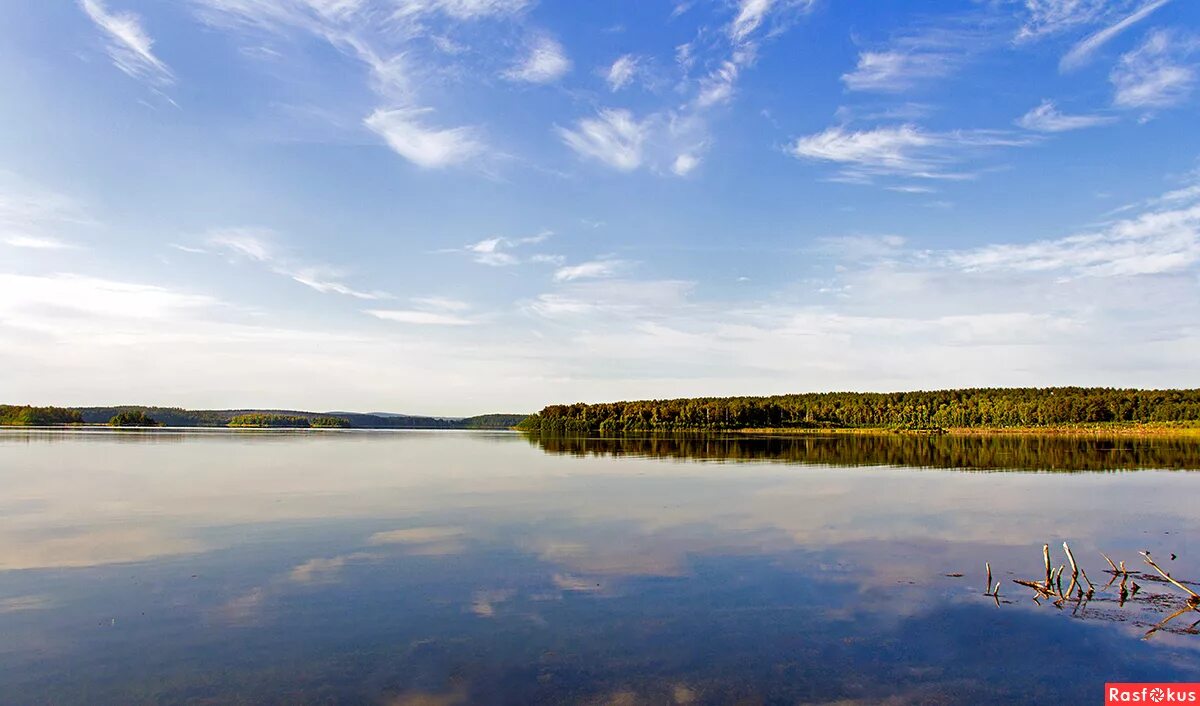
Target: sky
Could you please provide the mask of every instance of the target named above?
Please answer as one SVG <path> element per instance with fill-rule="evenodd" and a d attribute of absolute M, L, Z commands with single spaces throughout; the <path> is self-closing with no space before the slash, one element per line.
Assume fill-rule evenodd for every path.
<path fill-rule="evenodd" d="M 1200 387 L 1200 4 L 1190 0 L 983 0 L 869 3 L 842 0 L 68 0 L 9 0 L 0 5 L 0 383 L 4 402 L 65 405 L 150 404 L 204 408 L 263 407 L 459 415 L 532 411 L 559 402 L 839 390 L 899 390 L 973 386 Z"/>

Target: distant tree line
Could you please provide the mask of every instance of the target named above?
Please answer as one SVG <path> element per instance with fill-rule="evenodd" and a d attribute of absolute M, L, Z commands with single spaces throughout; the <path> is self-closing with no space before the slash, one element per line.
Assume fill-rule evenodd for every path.
<path fill-rule="evenodd" d="M 375 429 L 511 429 L 528 415 L 522 414 L 491 414 L 462 418 L 447 418 L 409 415 L 326 412 L 322 413 L 290 410 L 252 409 L 220 410 L 194 410 L 181 408 L 132 405 L 103 407 L 83 407 L 74 409 L 13 407 L 19 409 L 55 410 L 67 414 L 62 421 L 48 421 L 52 418 L 43 414 L 35 424 L 65 424 L 70 423 L 111 424 L 117 416 L 142 414 L 165 427 L 227 427 L 235 417 L 247 415 L 261 415 L 303 418 L 309 420 L 309 427 L 345 426 L 340 422 L 318 421 L 326 418 L 344 420 L 352 428 Z M 0 425 L 23 423 L 6 421 L 0 416 Z M 124 417 L 132 421 L 137 416 Z"/>
<path fill-rule="evenodd" d="M 548 433 L 599 433 L 637 431 L 713 431 L 761 428 L 875 428 L 925 430 L 980 427 L 1033 427 L 1110 422 L 1192 422 L 1200 420 L 1200 390 L 1150 390 L 1074 387 L 1070 388 L 987 388 L 887 393 L 816 393 L 755 397 L 695 398 L 549 406 L 522 421 L 517 428 Z"/>
<path fill-rule="evenodd" d="M 330 416 L 318 416 L 312 417 L 287 415 L 252 413 L 237 415 L 230 419 L 227 426 L 234 427 L 294 428 L 350 428 L 349 420 Z"/>
<path fill-rule="evenodd" d="M 80 412 L 70 408 L 0 405 L 0 425 L 9 426 L 39 426 L 77 424 L 82 424 L 84 420 Z"/>

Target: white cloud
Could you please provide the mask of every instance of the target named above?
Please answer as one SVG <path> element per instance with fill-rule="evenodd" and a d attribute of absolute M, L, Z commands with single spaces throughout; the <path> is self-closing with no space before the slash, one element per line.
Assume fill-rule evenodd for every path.
<path fill-rule="evenodd" d="M 712 106 L 729 102 L 733 96 L 736 83 L 741 71 L 740 65 L 734 61 L 729 60 L 723 62 L 709 74 L 700 81 L 700 89 L 695 101 L 696 105 L 700 108 L 707 108 Z"/>
<path fill-rule="evenodd" d="M 842 127 L 831 127 L 822 132 L 797 139 L 788 148 L 789 153 L 800 159 L 834 162 L 846 165 L 841 175 L 854 180 L 866 180 L 872 175 L 899 175 L 912 177 L 950 179 L 969 178 L 969 174 L 947 171 L 949 167 L 970 154 L 986 148 L 1028 145 L 1031 141 L 1004 132 L 983 130 L 944 132 L 929 132 L 910 124 L 859 131 L 849 131 Z"/>
<path fill-rule="evenodd" d="M 493 266 L 505 266 L 518 264 L 519 260 L 516 256 L 500 249 L 509 245 L 505 238 L 495 237 L 482 240 L 466 247 L 468 251 L 474 254 L 475 260 L 481 264 Z"/>
<path fill-rule="evenodd" d="M 217 306 L 218 301 L 210 296 L 185 293 L 159 286 L 64 273 L 42 276 L 0 273 L 0 290 L 6 293 L 0 300 L 0 319 L 5 325 L 46 332 L 57 329 L 61 320 L 169 320 L 175 317 L 186 317 L 197 311 Z"/>
<path fill-rule="evenodd" d="M 470 309 L 470 304 L 462 301 L 444 297 L 432 296 L 427 297 L 415 297 L 410 300 L 418 307 L 448 311 L 464 311 Z"/>
<path fill-rule="evenodd" d="M 205 244 L 239 258 L 243 258 L 264 265 L 272 272 L 289 278 L 320 293 L 335 293 L 359 299 L 370 300 L 391 298 L 389 294 L 382 292 L 367 292 L 358 290 L 336 280 L 342 273 L 336 269 L 323 265 L 296 264 L 278 252 L 275 243 L 277 236 L 272 230 L 259 228 L 227 228 L 210 231 Z M 193 248 L 185 251 L 204 253 L 204 250 Z"/>
<path fill-rule="evenodd" d="M 699 166 L 701 160 L 694 155 L 685 153 L 677 156 L 672 166 L 672 172 L 679 176 L 687 176 Z"/>
<path fill-rule="evenodd" d="M 593 117 L 580 118 L 573 128 L 556 128 L 562 140 L 579 155 L 600 161 L 620 171 L 630 172 L 645 167 L 658 174 L 685 176 L 695 169 L 712 143 L 708 125 L 708 112 L 734 99 L 738 81 L 757 59 L 760 44 L 784 31 L 792 18 L 813 7 L 813 0 L 738 0 L 731 5 L 736 11 L 720 36 L 712 35 L 706 27 L 695 40 L 675 46 L 676 67 L 682 75 L 675 88 L 686 99 L 644 114 L 638 119 L 627 109 L 602 109 Z M 625 54 L 603 72 L 613 92 L 627 85 L 640 67 L 635 56 Z M 703 67 L 703 74 L 692 75 L 697 66 Z"/>
<path fill-rule="evenodd" d="M 273 232 L 267 229 L 251 228 L 230 228 L 211 231 L 206 239 L 208 244 L 222 249 L 257 262 L 269 262 L 274 259 L 274 247 L 269 243 L 275 237 Z"/>
<path fill-rule="evenodd" d="M 11 247 L 39 250 L 60 250 L 73 249 L 78 247 L 56 238 L 50 237 L 33 236 L 16 234 L 4 237 L 1 242 Z"/>
<path fill-rule="evenodd" d="M 629 264 L 620 260 L 596 260 L 575 265 L 560 267 L 554 274 L 554 280 L 559 282 L 583 279 L 612 277 Z"/>
<path fill-rule="evenodd" d="M 1062 58 L 1059 65 L 1060 71 L 1067 72 L 1077 69 L 1089 62 L 1093 54 L 1104 45 L 1169 2 L 1171 0 L 1150 0 L 1134 12 L 1111 25 L 1093 34 L 1074 45 Z"/>
<path fill-rule="evenodd" d="M 467 326 L 475 323 L 470 320 L 455 315 L 417 310 L 369 310 L 365 313 L 380 319 L 393 322 L 418 325 L 447 326 Z"/>
<path fill-rule="evenodd" d="M 442 41 L 434 43 L 446 48 L 447 37 L 432 34 L 424 23 L 429 15 L 443 15 L 457 21 L 507 17 L 522 9 L 527 3 L 475 0 L 412 0 L 398 5 L 390 0 L 303 0 L 194 0 L 200 5 L 200 17 L 211 26 L 239 31 L 267 31 L 287 36 L 298 31 L 315 37 L 365 67 L 367 83 L 382 103 L 361 121 L 398 155 L 423 168 L 439 168 L 466 163 L 488 151 L 479 128 L 471 126 L 443 127 L 427 124 L 433 110 L 421 100 L 426 86 L 434 85 L 440 76 L 458 69 L 438 64 L 453 54 L 424 51 L 415 40 L 438 36 Z"/>
<path fill-rule="evenodd" d="M 620 171 L 632 171 L 642 165 L 643 147 L 647 133 L 647 124 L 638 122 L 628 110 L 618 109 L 602 109 L 596 117 L 581 119 L 574 130 L 555 128 L 563 141 L 581 156 L 598 160 Z"/>
<path fill-rule="evenodd" d="M 572 65 L 560 43 L 549 37 L 544 36 L 537 38 L 522 61 L 502 74 L 508 80 L 541 84 L 554 82 L 567 73 Z"/>
<path fill-rule="evenodd" d="M 1116 4 L 1111 0 L 1025 0 L 1026 19 L 1014 39 L 1019 42 L 1037 39 L 1042 37 L 1060 33 L 1077 27 L 1095 23 L 1107 15 L 1111 5 Z"/>
<path fill-rule="evenodd" d="M 91 20 L 105 33 L 107 42 L 106 49 L 115 66 L 129 76 L 158 85 L 171 84 L 174 80 L 172 72 L 152 51 L 154 42 L 144 30 L 139 16 L 131 12 L 110 12 L 101 0 L 79 0 L 81 7 Z"/>
<path fill-rule="evenodd" d="M 428 109 L 401 108 L 397 109 L 378 109 L 364 120 L 364 125 L 383 138 L 393 151 L 417 165 L 426 168 L 440 168 L 460 164 L 480 154 L 484 148 L 475 128 L 463 127 L 438 129 L 425 126 L 420 120 L 421 116 L 428 113 Z"/>
<path fill-rule="evenodd" d="M 730 36 L 734 42 L 743 42 L 760 26 L 774 3 L 774 0 L 740 0 L 738 6 L 738 12 L 729 29 Z"/>
<path fill-rule="evenodd" d="M 515 265 L 522 262 L 522 258 L 511 251 L 515 249 L 544 242 L 554 234 L 550 231 L 543 231 L 534 235 L 518 238 L 513 238 L 498 236 L 487 238 L 465 246 L 464 250 L 472 255 L 475 261 L 481 264 L 499 267 Z M 557 257 L 540 254 L 534 254 L 528 257 L 528 262 L 552 262 Z M 455 248 L 448 252 L 457 252 Z"/>
<path fill-rule="evenodd" d="M 970 57 L 990 45 L 995 40 L 986 30 L 986 19 L 972 16 L 963 18 L 952 16 L 948 19 L 932 25 L 926 24 L 899 34 L 891 39 L 885 46 L 860 52 L 854 71 L 842 75 L 841 79 L 848 90 L 887 93 L 898 93 L 910 90 L 924 83 L 951 75 L 964 65 Z"/>
<path fill-rule="evenodd" d="M 633 79 L 638 69 L 639 59 L 631 54 L 625 54 L 615 60 L 605 73 L 605 79 L 611 91 L 616 92 L 627 86 Z"/>
<path fill-rule="evenodd" d="M 953 72 L 960 63 L 960 58 L 949 53 L 934 51 L 910 51 L 888 50 L 884 51 L 865 51 L 860 53 L 855 70 L 840 77 L 848 89 L 857 91 L 898 92 L 909 90 L 922 81 L 944 77 Z"/>
<path fill-rule="evenodd" d="M 1017 125 L 1026 129 L 1041 132 L 1062 132 L 1110 124 L 1115 121 L 1115 117 L 1099 115 L 1070 115 L 1061 113 L 1052 101 L 1044 99 L 1041 104 L 1029 111 L 1016 121 Z"/>
<path fill-rule="evenodd" d="M 1112 224 L 1099 231 L 1025 244 L 992 245 L 951 254 L 946 259 L 949 264 L 972 271 L 1061 272 L 1080 276 L 1111 277 L 1170 273 L 1193 267 L 1200 261 L 1200 203 L 1172 210 L 1154 211 Z"/>
<path fill-rule="evenodd" d="M 533 0 L 397 0 L 396 15 L 408 15 L 439 12 L 453 18 L 463 20 L 476 20 L 482 18 L 517 14 L 533 4 Z"/>
<path fill-rule="evenodd" d="M 1183 101 L 1190 95 L 1196 80 L 1196 66 L 1183 63 L 1185 59 L 1197 49 L 1197 42 L 1190 39 L 1182 39 L 1168 31 L 1160 30 L 1151 33 L 1141 45 L 1122 56 L 1109 77 L 1115 88 L 1114 105 L 1124 108 L 1161 108 L 1175 105 Z"/>
<path fill-rule="evenodd" d="M 914 151 L 934 146 L 937 140 L 913 125 L 905 125 L 866 131 L 849 132 L 839 127 L 830 128 L 822 132 L 798 139 L 789 150 L 796 157 L 829 161 L 860 164 L 900 171 L 914 171 L 928 169 L 928 165 L 913 155 Z"/>
<path fill-rule="evenodd" d="M 695 286 L 692 282 L 673 280 L 612 280 L 600 282 L 583 280 L 566 283 L 559 291 L 541 294 L 526 305 L 526 309 L 540 317 L 551 319 L 568 319 L 585 316 L 593 318 L 603 316 L 634 320 L 656 319 L 670 312 L 679 313 L 687 304 L 687 298 Z"/>

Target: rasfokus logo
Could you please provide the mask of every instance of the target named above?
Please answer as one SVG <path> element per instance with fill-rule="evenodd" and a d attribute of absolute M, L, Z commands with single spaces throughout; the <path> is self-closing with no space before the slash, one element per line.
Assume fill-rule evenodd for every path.
<path fill-rule="evenodd" d="M 1105 706 L 1115 704 L 1200 704 L 1200 683 L 1106 683 L 1105 688 Z"/>

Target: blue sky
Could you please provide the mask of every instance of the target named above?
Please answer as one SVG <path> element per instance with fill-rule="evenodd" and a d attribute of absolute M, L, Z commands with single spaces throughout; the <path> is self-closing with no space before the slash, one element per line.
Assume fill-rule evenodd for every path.
<path fill-rule="evenodd" d="M 0 386 L 7 402 L 269 406 L 456 414 L 531 410 L 560 401 L 849 389 L 881 390 L 984 385 L 1200 386 L 1200 92 L 1200 6 L 1189 0 L 1057 0 L 857 3 L 844 0 L 763 0 L 552 2 L 548 0 L 16 0 L 0 6 Z"/>

